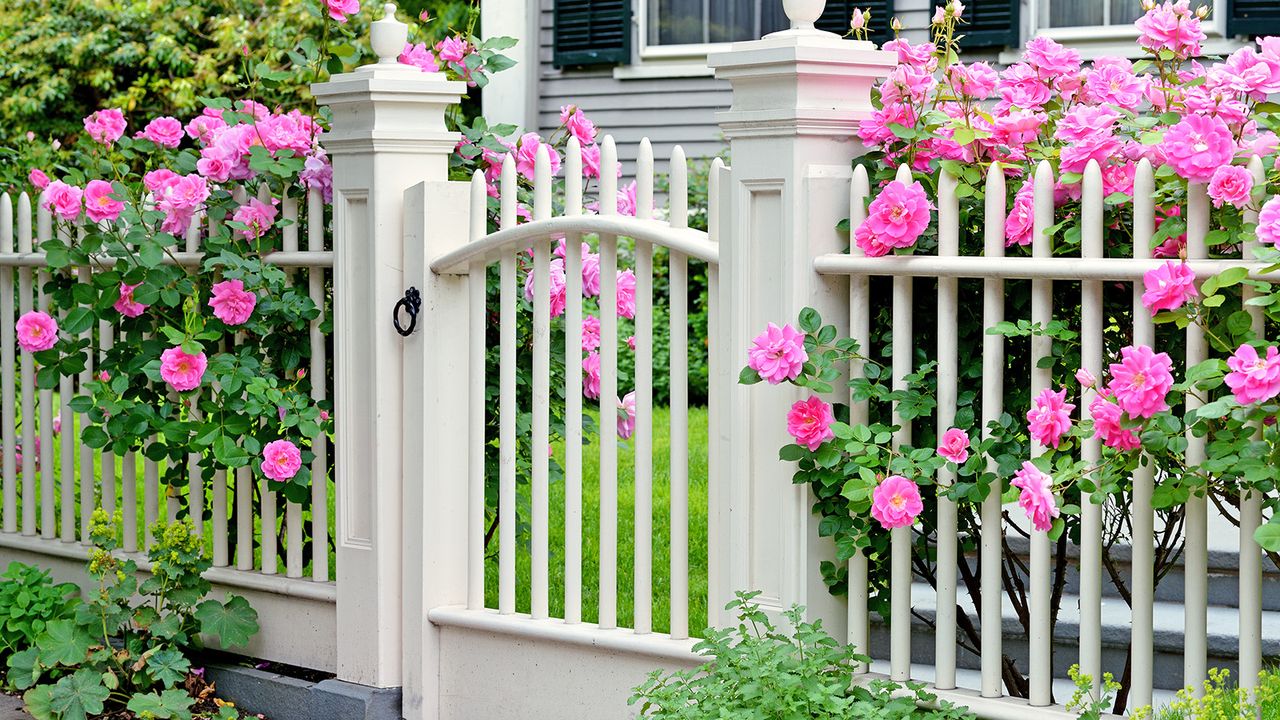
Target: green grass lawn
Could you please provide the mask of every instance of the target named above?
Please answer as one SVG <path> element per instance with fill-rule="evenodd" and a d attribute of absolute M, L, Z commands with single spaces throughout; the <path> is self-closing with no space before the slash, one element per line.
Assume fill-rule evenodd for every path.
<path fill-rule="evenodd" d="M 700 636 L 707 621 L 707 514 L 708 436 L 706 408 L 692 408 L 688 414 L 689 456 L 689 627 L 692 635 Z M 655 407 L 653 427 L 653 518 L 652 548 L 653 628 L 657 633 L 669 630 L 670 441 L 668 409 Z M 599 445 L 593 442 L 583 448 L 583 526 L 582 613 L 584 622 L 597 622 L 599 599 Z M 620 441 L 618 452 L 618 626 L 631 627 L 633 613 L 634 486 L 633 482 L 634 444 Z M 564 484 L 561 480 L 550 485 L 550 554 L 549 605 L 552 617 L 564 617 Z M 517 612 L 530 611 L 530 554 L 527 536 L 517 536 Z M 486 563 L 486 606 L 498 607 L 498 570 L 496 533 Z M 554 447 L 556 460 L 563 465 L 564 449 L 560 443 Z"/>

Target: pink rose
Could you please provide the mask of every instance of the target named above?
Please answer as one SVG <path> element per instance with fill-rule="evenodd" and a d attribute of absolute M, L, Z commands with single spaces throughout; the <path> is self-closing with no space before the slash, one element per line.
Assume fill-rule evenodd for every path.
<path fill-rule="evenodd" d="M 600 259 L 598 254 L 588 253 L 583 256 L 582 265 L 582 289 L 584 297 L 595 297 L 599 295 L 600 291 Z"/>
<path fill-rule="evenodd" d="M 1230 164 L 1235 152 L 1235 142 L 1230 129 L 1221 118 L 1202 115 L 1192 115 L 1184 118 L 1166 132 L 1162 145 L 1168 164 L 1181 176 L 1194 182 L 1208 182 L 1215 171 L 1220 166 Z"/>
<path fill-rule="evenodd" d="M 1080 55 L 1078 51 L 1067 48 L 1047 37 L 1037 36 L 1026 42 L 1023 59 L 1043 77 L 1049 79 L 1054 79 L 1062 76 L 1074 74 L 1080 70 Z"/>
<path fill-rule="evenodd" d="M 470 54 L 472 48 L 466 40 L 460 36 L 455 36 L 442 40 L 436 44 L 435 48 L 441 60 L 454 63 L 462 63 L 467 55 Z"/>
<path fill-rule="evenodd" d="M 617 433 L 620 438 L 624 440 L 629 439 L 634 432 L 636 425 L 636 403 L 635 390 L 629 392 L 618 401 Z"/>
<path fill-rule="evenodd" d="M 1033 400 L 1031 409 L 1027 413 L 1030 436 L 1042 445 L 1049 447 L 1058 447 L 1064 434 L 1069 431 L 1072 423 L 1070 415 L 1075 408 L 1074 404 L 1065 402 L 1066 389 L 1055 391 L 1046 388 Z"/>
<path fill-rule="evenodd" d="M 1100 58 L 1095 60 L 1092 67 L 1085 75 L 1085 94 L 1090 102 L 1115 105 L 1130 110 L 1136 110 L 1144 98 L 1146 86 L 1143 80 L 1133 73 L 1131 63 L 1125 58 Z"/>
<path fill-rule="evenodd" d="M 1032 181 L 1026 180 L 1016 193 L 1012 209 L 1006 217 L 1005 224 L 1006 246 L 1018 245 L 1026 246 L 1031 244 L 1034 225 L 1034 189 Z"/>
<path fill-rule="evenodd" d="M 1010 485 L 1021 490 L 1019 503 L 1037 531 L 1047 532 L 1052 529 L 1053 519 L 1059 517 L 1060 513 L 1052 492 L 1052 478 L 1040 470 L 1032 463 L 1028 461 L 1023 463 L 1022 467 L 1016 474 Z"/>
<path fill-rule="evenodd" d="M 117 219 L 125 207 L 125 202 L 112 198 L 113 188 L 111 183 L 101 180 L 92 180 L 87 183 L 83 193 L 85 215 L 93 222 L 113 221 Z"/>
<path fill-rule="evenodd" d="M 36 189 L 43 190 L 50 184 L 50 179 L 43 171 L 34 168 L 29 171 L 28 178 L 30 182 Z"/>
<path fill-rule="evenodd" d="M 521 136 L 515 156 L 515 160 L 517 172 L 531 180 L 535 178 L 537 153 L 540 148 L 545 146 L 548 154 L 550 174 L 554 176 L 559 172 L 561 160 L 560 155 L 551 144 L 543 142 L 540 136 L 535 132 L 530 132 Z"/>
<path fill-rule="evenodd" d="M 1122 361 L 1110 365 L 1111 381 L 1107 388 L 1115 397 L 1120 408 L 1132 418 L 1148 418 L 1168 408 L 1165 398 L 1174 383 L 1171 372 L 1172 362 L 1166 353 L 1156 353 L 1147 345 L 1125 347 L 1121 351 Z"/>
<path fill-rule="evenodd" d="M 211 289 L 211 297 L 207 304 L 213 309 L 213 314 L 229 326 L 241 325 L 249 319 L 256 305 L 256 294 L 245 290 L 242 280 L 237 279 L 231 279 L 214 284 Z"/>
<path fill-rule="evenodd" d="M 919 181 L 908 185 L 896 180 L 887 184 L 878 196 L 870 203 L 866 220 L 860 224 L 854 234 L 855 243 L 869 256 L 874 257 L 886 254 L 892 249 L 912 247 L 928 225 L 933 207 Z"/>
<path fill-rule="evenodd" d="M 52 181 L 45 189 L 42 195 L 42 205 L 53 212 L 65 221 L 74 221 L 79 217 L 83 192 L 80 188 L 65 183 L 61 181 Z"/>
<path fill-rule="evenodd" d="M 634 335 L 630 335 L 626 340 L 626 344 L 631 351 L 635 351 L 636 347 L 636 343 Z"/>
<path fill-rule="evenodd" d="M 886 478 L 876 486 L 873 492 L 871 513 L 873 518 L 879 522 L 883 528 L 888 529 L 910 526 L 923 510 L 923 506 L 919 490 L 915 483 L 901 476 L 893 475 Z"/>
<path fill-rule="evenodd" d="M 1096 382 L 1096 378 L 1091 372 L 1084 368 L 1080 368 L 1075 372 L 1075 377 L 1082 387 L 1083 388 L 1091 388 L 1095 386 Z"/>
<path fill-rule="evenodd" d="M 1244 405 L 1268 401 L 1280 393 L 1280 353 L 1274 345 L 1267 348 L 1265 357 L 1260 357 L 1253 346 L 1243 343 L 1233 356 L 1226 361 L 1231 372 L 1226 375 L 1225 382 L 1230 387 L 1237 402 Z"/>
<path fill-rule="evenodd" d="M 950 70 L 954 83 L 961 94 L 974 99 L 984 99 L 990 97 L 999 79 L 999 74 L 985 62 L 979 62 L 966 65 L 962 63 L 950 66 Z"/>
<path fill-rule="evenodd" d="M 163 194 L 163 191 L 174 183 L 181 177 L 171 170 L 164 168 L 160 168 L 144 174 L 143 179 L 144 186 L 149 192 L 158 197 Z"/>
<path fill-rule="evenodd" d="M 1004 70 L 997 86 L 997 92 L 1001 99 L 998 109 L 1006 109 L 1010 106 L 1025 110 L 1040 110 L 1053 96 L 1051 89 L 1031 66 L 1026 63 L 1017 63 Z"/>
<path fill-rule="evenodd" d="M 617 273 L 616 280 L 616 310 L 618 316 L 630 319 L 634 318 L 636 310 L 636 279 L 634 273 L 630 268 Z"/>
<path fill-rule="evenodd" d="M 577 138 L 583 147 L 592 145 L 595 141 L 597 128 L 576 105 L 566 105 L 561 107 L 560 119 L 561 123 L 571 135 Z"/>
<path fill-rule="evenodd" d="M 1090 405 L 1090 415 L 1094 424 L 1094 436 L 1102 441 L 1106 446 L 1122 450 L 1135 450 L 1141 446 L 1138 436 L 1132 429 L 1125 428 L 1123 424 L 1122 411 L 1116 403 L 1110 401 L 1107 392 L 1103 391 L 1093 399 Z"/>
<path fill-rule="evenodd" d="M 549 263 L 549 275 L 550 317 L 557 317 L 564 313 L 567 302 L 567 293 L 564 260 L 556 257 Z M 533 303 L 534 272 L 531 267 L 525 276 L 524 293 L 526 300 Z"/>
<path fill-rule="evenodd" d="M 190 120 L 184 128 L 188 137 L 206 144 L 210 142 L 216 132 L 226 127 L 226 123 L 220 117 L 206 114 L 201 114 Z"/>
<path fill-rule="evenodd" d="M 637 190 L 635 181 L 634 180 L 617 191 L 617 214 L 621 216 L 626 216 L 633 217 L 637 215 L 637 198 L 636 194 Z"/>
<path fill-rule="evenodd" d="M 897 53 L 899 63 L 923 68 L 930 71 L 936 68 L 937 62 L 935 56 L 938 47 L 931 43 L 924 43 L 913 46 L 908 40 L 899 38 L 882 44 L 882 50 Z"/>
<path fill-rule="evenodd" d="M 340 23 L 346 23 L 348 16 L 359 12 L 360 8 L 360 4 L 359 0 L 325 0 L 328 13 L 331 18 Z"/>
<path fill-rule="evenodd" d="M 1268 200 L 1261 209 L 1258 216 L 1256 230 L 1256 236 L 1260 242 L 1272 244 L 1280 244 L 1280 196 L 1275 196 Z"/>
<path fill-rule="evenodd" d="M 177 148 L 181 143 L 184 133 L 184 129 L 180 121 L 172 117 L 160 117 L 150 121 L 143 131 L 139 132 L 135 137 L 148 140 L 159 146 L 170 148 Z"/>
<path fill-rule="evenodd" d="M 1142 302 L 1151 312 L 1158 312 L 1162 310 L 1175 310 L 1198 295 L 1195 283 L 1195 274 L 1185 262 L 1166 261 L 1164 265 L 1146 272 L 1143 277 L 1144 287 Z"/>
<path fill-rule="evenodd" d="M 291 441 L 281 439 L 270 442 L 263 449 L 263 460 L 260 466 L 264 475 L 269 479 L 281 482 L 286 481 L 294 477 L 301 467 L 301 452 Z"/>
<path fill-rule="evenodd" d="M 600 371 L 600 358 L 598 352 L 592 351 L 582 360 L 583 374 L 583 393 L 585 398 L 592 399 L 598 399 L 600 395 L 600 386 L 601 382 Z"/>
<path fill-rule="evenodd" d="M 804 346 L 804 335 L 788 324 L 781 327 L 768 322 L 766 330 L 754 338 L 748 352 L 748 367 L 756 371 L 763 380 L 775 385 L 798 377 L 808 356 Z"/>
<path fill-rule="evenodd" d="M 270 204 L 262 202 L 256 198 L 252 198 L 245 204 L 240 206 L 232 217 L 233 221 L 244 224 L 247 228 L 237 231 L 244 237 L 254 239 L 260 238 L 269 231 L 274 224 L 277 212 L 274 206 L 274 201 Z"/>
<path fill-rule="evenodd" d="M 1243 208 L 1248 204 L 1253 186 L 1253 176 L 1246 168 L 1232 165 L 1225 165 L 1217 168 L 1211 176 L 1208 188 L 1208 193 L 1215 207 L 1221 207 L 1225 202 L 1238 208 Z"/>
<path fill-rule="evenodd" d="M 19 345 L 25 352 L 38 352 L 50 349 L 55 346 L 58 340 L 58 326 L 56 320 L 46 313 L 38 311 L 31 311 L 24 314 L 17 320 L 15 329 Z"/>
<path fill-rule="evenodd" d="M 163 380 L 173 389 L 180 392 L 192 390 L 200 386 L 204 374 L 207 368 L 207 359 L 205 353 L 188 354 L 179 347 L 172 347 L 165 350 L 161 355 L 161 362 L 160 373 Z"/>
<path fill-rule="evenodd" d="M 119 297 L 112 307 L 123 316 L 128 317 L 137 317 L 144 313 L 148 306 L 135 301 L 133 297 L 133 292 L 141 284 L 135 284 L 131 285 L 121 283 L 119 290 Z"/>
<path fill-rule="evenodd" d="M 1176 59 L 1183 59 L 1201 54 L 1200 42 L 1206 38 L 1201 28 L 1199 19 L 1189 8 L 1189 3 L 1183 0 L 1176 3 L 1167 1 L 1160 5 L 1155 5 L 1134 23 L 1140 32 L 1139 45 L 1155 54 L 1164 48 L 1172 52 Z"/>
<path fill-rule="evenodd" d="M 937 448 L 937 453 L 942 457 L 957 464 L 963 464 L 969 457 L 970 439 L 964 431 L 957 428 L 951 428 L 944 432 Z"/>
<path fill-rule="evenodd" d="M 787 430 L 799 445 L 805 446 L 811 451 L 816 451 L 825 441 L 835 438 L 830 426 L 836 421 L 830 405 L 816 396 L 811 396 L 807 400 L 795 402 L 787 416 Z"/>
<path fill-rule="evenodd" d="M 127 124 L 121 109 L 112 108 L 99 110 L 84 118 L 83 124 L 86 131 L 92 139 L 104 145 L 111 145 L 123 135 Z"/>
<path fill-rule="evenodd" d="M 425 43 L 406 43 L 402 52 L 398 59 L 400 63 L 416 67 L 425 72 L 439 72 L 439 66 L 434 55 L 430 51 Z"/>
<path fill-rule="evenodd" d="M 601 338 L 600 334 L 601 330 L 600 320 L 596 316 L 588 315 L 582 319 L 581 329 L 582 351 L 589 352 L 598 349 L 601 342 Z"/>

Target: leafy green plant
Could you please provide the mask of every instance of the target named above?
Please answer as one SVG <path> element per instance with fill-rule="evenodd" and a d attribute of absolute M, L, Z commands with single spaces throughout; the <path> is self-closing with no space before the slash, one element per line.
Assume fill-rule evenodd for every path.
<path fill-rule="evenodd" d="M 1078 664 L 1069 668 L 1069 676 L 1076 688 L 1066 707 L 1069 711 L 1080 712 L 1079 720 L 1100 720 L 1104 714 L 1110 711 L 1116 692 L 1121 689 L 1121 685 L 1117 683 L 1111 673 L 1104 673 L 1102 685 L 1096 691 L 1093 686 L 1093 676 L 1082 673 Z"/>
<path fill-rule="evenodd" d="M 9 682 L 22 691 L 28 711 L 38 720 L 78 720 L 110 710 L 127 709 L 144 717 L 188 719 L 195 700 L 181 687 L 190 669 L 189 651 L 199 646 L 201 636 L 217 636 L 223 646 L 244 646 L 258 630 L 257 614 L 242 597 L 230 596 L 224 601 L 206 598 L 212 586 L 201 576 L 211 565 L 190 522 L 159 523 L 151 529 L 156 542 L 148 552 L 151 575 L 140 581 L 136 561 L 117 557 L 117 530 L 104 511 L 97 510 L 93 519 L 89 574 L 99 585 L 86 601 L 76 605 L 74 615 L 48 622 L 31 647 L 15 653 L 8 659 Z"/>
<path fill-rule="evenodd" d="M 1131 717 L 1143 720 L 1233 720 L 1244 717 L 1280 718 L 1280 670 L 1273 668 L 1260 672 L 1258 686 L 1252 693 L 1235 685 L 1226 669 L 1211 669 L 1209 679 L 1205 682 L 1201 696 L 1197 697 L 1192 688 L 1180 689 L 1174 702 L 1158 710 L 1147 707 L 1137 709 Z"/>
<path fill-rule="evenodd" d="M 49 572 L 33 566 L 13 561 L 0 579 L 0 659 L 31 646 L 50 622 L 72 617 L 78 601 L 78 589 L 73 583 L 54 583 Z"/>
<path fill-rule="evenodd" d="M 840 644 L 823 629 L 820 621 L 804 622 L 804 607 L 794 606 L 783 615 L 793 629 L 789 635 L 779 631 L 768 615 L 754 601 L 760 592 L 741 592 L 725 609 L 738 611 L 739 623 L 736 628 L 707 631 L 707 637 L 694 648 L 710 660 L 700 668 L 666 674 L 655 670 L 628 701 L 639 706 L 645 717 L 663 720 L 699 720 L 728 717 L 737 720 L 855 718 L 866 720 L 958 720 L 974 716 L 927 693 L 923 684 L 874 680 L 866 685 L 855 684 L 853 665 L 867 661 L 850 646 Z"/>

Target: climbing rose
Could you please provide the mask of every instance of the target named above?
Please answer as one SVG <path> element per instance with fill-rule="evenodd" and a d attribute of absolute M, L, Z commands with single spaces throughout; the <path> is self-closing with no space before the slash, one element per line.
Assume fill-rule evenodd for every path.
<path fill-rule="evenodd" d="M 762 379 L 772 384 L 794 379 L 799 375 L 808 356 L 804 346 L 804 335 L 788 324 L 779 327 L 770 322 L 764 332 L 754 338 L 748 352 L 748 366 L 757 372 Z"/>
<path fill-rule="evenodd" d="M 1148 10 L 1135 24 L 1140 33 L 1139 44 L 1144 48 L 1157 53 L 1164 48 L 1171 51 L 1177 59 L 1183 59 L 1201 54 L 1200 43 L 1206 37 L 1201 28 L 1199 19 L 1190 9 L 1187 0 L 1180 0 L 1176 3 L 1167 1 Z"/>
<path fill-rule="evenodd" d="M 873 493 L 871 515 L 886 529 L 910 526 L 924 508 L 917 485 L 902 476 L 894 475 L 886 478 L 876 487 Z"/>
<path fill-rule="evenodd" d="M 80 214 L 83 191 L 79 188 L 60 181 L 53 181 L 45 189 L 42 196 L 42 205 L 56 214 L 65 221 L 75 221 Z"/>
<path fill-rule="evenodd" d="M 346 23 L 348 15 L 358 13 L 360 9 L 360 4 L 359 0 L 325 0 L 329 16 L 333 19 L 340 23 Z"/>
<path fill-rule="evenodd" d="M 582 347 L 583 351 L 588 352 L 595 350 L 600 347 L 601 339 L 601 327 L 599 317 L 588 315 L 582 319 L 581 333 Z"/>
<path fill-rule="evenodd" d="M 125 202 L 112 198 L 113 187 L 109 182 L 101 180 L 91 180 L 85 187 L 83 194 L 85 214 L 92 222 L 113 221 L 117 219 L 125 207 Z"/>
<path fill-rule="evenodd" d="M 564 259 L 556 258 L 549 262 L 548 289 L 550 301 L 550 317 L 558 317 L 564 312 L 567 302 L 566 278 L 565 274 Z M 531 267 L 525 276 L 524 293 L 526 300 L 533 303 L 534 272 Z"/>
<path fill-rule="evenodd" d="M 122 111 L 118 109 L 112 108 L 99 110 L 84 118 L 83 124 L 86 131 L 92 139 L 104 145 L 111 145 L 123 135 L 127 124 Z"/>
<path fill-rule="evenodd" d="M 913 246 L 928 224 L 933 207 L 919 182 L 906 185 L 898 180 L 889 183 L 869 206 L 867 218 L 855 231 L 854 240 L 867 256 L 876 257 L 884 255 L 896 248 L 905 248 Z"/>
<path fill-rule="evenodd" d="M 58 326 L 56 320 L 46 313 L 38 311 L 31 311 L 21 315 L 16 324 L 16 332 L 19 345 L 26 352 L 37 352 L 51 349 L 58 341 Z"/>
<path fill-rule="evenodd" d="M 1049 447 L 1058 447 L 1062 437 L 1070 428 L 1072 423 L 1070 415 L 1076 405 L 1065 402 L 1066 392 L 1065 388 L 1056 392 L 1051 389 L 1046 388 L 1035 398 L 1027 414 L 1030 436 L 1043 445 Z"/>
<path fill-rule="evenodd" d="M 798 444 L 806 447 L 811 451 L 815 451 L 826 441 L 834 437 L 831 427 L 835 420 L 831 406 L 816 396 L 811 396 L 807 400 L 794 403 L 787 417 L 787 429 Z"/>
<path fill-rule="evenodd" d="M 1078 51 L 1070 49 L 1047 37 L 1037 36 L 1026 43 L 1023 58 L 1043 76 L 1051 78 L 1075 74 L 1080 68 L 1080 55 Z"/>
<path fill-rule="evenodd" d="M 1220 207 L 1225 203 L 1240 208 L 1245 207 L 1249 201 L 1253 183 L 1253 176 L 1246 168 L 1232 165 L 1225 165 L 1216 169 L 1211 176 L 1208 188 L 1208 193 L 1215 207 Z"/>
<path fill-rule="evenodd" d="M 630 268 L 617 273 L 616 280 L 616 310 L 618 316 L 630 319 L 634 318 L 636 310 L 636 279 L 634 273 Z"/>
<path fill-rule="evenodd" d="M 1109 366 L 1112 378 L 1108 388 L 1115 397 L 1120 408 L 1132 418 L 1148 418 L 1168 408 L 1165 398 L 1174 383 L 1171 371 L 1172 361 L 1166 353 L 1156 353 L 1146 345 L 1125 347 L 1121 350 L 1122 360 Z"/>
<path fill-rule="evenodd" d="M 1016 472 L 1011 485 L 1021 490 L 1019 503 L 1037 531 L 1048 532 L 1052 527 L 1053 519 L 1059 517 L 1060 513 L 1052 492 L 1052 478 L 1040 470 L 1032 463 L 1028 461 L 1022 464 L 1022 468 Z"/>
<path fill-rule="evenodd" d="M 1280 353 L 1274 345 L 1267 348 L 1265 357 L 1260 357 L 1253 346 L 1243 343 L 1231 358 L 1226 361 L 1231 372 L 1226 375 L 1225 382 L 1231 389 L 1236 400 L 1242 405 L 1263 402 L 1280 394 Z"/>
<path fill-rule="evenodd" d="M 1130 429 L 1124 428 L 1122 424 L 1122 411 L 1119 406 L 1110 400 L 1104 391 L 1094 398 L 1089 407 L 1090 415 L 1094 424 L 1094 436 L 1102 440 L 1104 445 L 1123 450 L 1133 450 L 1140 447 L 1140 442 L 1136 434 Z"/>
<path fill-rule="evenodd" d="M 566 105 L 561 107 L 560 122 L 568 131 L 572 135 L 577 138 L 583 147 L 588 146 L 595 142 L 597 129 L 593 122 L 575 105 Z"/>
<path fill-rule="evenodd" d="M 599 354 L 592 350 L 582 362 L 583 374 L 583 393 L 586 398 L 591 399 L 599 399 L 600 391 L 601 379 L 600 375 L 601 371 Z"/>
<path fill-rule="evenodd" d="M 237 232 L 247 238 L 257 239 L 263 236 L 274 224 L 276 217 L 276 210 L 273 203 L 269 204 L 261 201 L 256 198 L 251 198 L 247 203 L 239 207 L 232 217 L 233 221 L 244 224 L 246 228 Z"/>
<path fill-rule="evenodd" d="M 293 478 L 301 467 L 301 452 L 291 441 L 281 439 L 270 442 L 263 449 L 263 460 L 260 466 L 264 475 L 270 479 L 283 482 Z"/>
<path fill-rule="evenodd" d="M 1275 245 L 1280 243 L 1280 195 L 1272 198 L 1261 208 L 1257 221 L 1256 235 L 1259 241 Z"/>
<path fill-rule="evenodd" d="M 1034 225 L 1034 192 L 1033 183 L 1028 179 L 1018 190 L 1011 210 L 1005 220 L 1005 226 L 1006 246 L 1018 245 L 1027 246 L 1031 244 Z"/>
<path fill-rule="evenodd" d="M 537 151 L 542 147 L 547 148 L 550 173 L 554 177 L 560 169 L 561 157 L 557 150 L 549 143 L 544 143 L 538 133 L 530 132 L 521 136 L 515 155 L 516 171 L 530 180 L 535 178 Z"/>
<path fill-rule="evenodd" d="M 184 129 L 180 121 L 172 117 L 159 117 L 150 121 L 143 131 L 137 133 L 135 137 L 148 140 L 162 147 L 177 148 L 180 144 L 184 134 Z"/>
<path fill-rule="evenodd" d="M 1195 182 L 1208 182 L 1219 167 L 1230 163 L 1236 148 L 1231 131 L 1222 119 L 1216 116 L 1192 115 L 1184 118 L 1166 132 L 1163 142 L 1163 148 L 1167 162 L 1182 177 Z"/>
<path fill-rule="evenodd" d="M 1075 376 L 1076 380 L 1081 384 L 1082 388 L 1091 388 L 1095 386 L 1096 382 L 1096 378 L 1091 372 L 1084 368 L 1081 368 L 1076 371 Z"/>
<path fill-rule="evenodd" d="M 585 253 L 582 262 L 582 292 L 585 297 L 594 297 L 599 295 L 600 291 L 600 258 L 598 254 L 592 253 Z"/>
<path fill-rule="evenodd" d="M 1177 263 L 1167 260 L 1164 265 L 1146 272 L 1143 277 L 1144 287 L 1142 302 L 1150 311 L 1157 312 L 1163 310 L 1175 310 L 1199 294 L 1195 286 L 1195 274 L 1186 263 Z"/>
<path fill-rule="evenodd" d="M 255 293 L 245 290 L 242 280 L 237 279 L 231 279 L 214 284 L 211 289 L 211 297 L 207 304 L 213 309 L 213 314 L 227 325 L 232 326 L 243 324 L 250 318 L 256 305 L 257 298 Z"/>
<path fill-rule="evenodd" d="M 123 316 L 131 318 L 141 316 L 148 306 L 138 302 L 134 299 L 133 294 L 134 290 L 141 284 L 122 284 L 119 289 L 119 297 L 112 307 Z"/>
<path fill-rule="evenodd" d="M 439 72 L 439 66 L 434 55 L 430 51 L 425 43 L 406 43 L 402 52 L 398 59 L 399 63 L 416 67 L 425 72 Z"/>
<path fill-rule="evenodd" d="M 204 374 L 207 367 L 207 359 L 203 351 L 193 355 L 185 352 L 179 347 L 172 347 L 165 350 L 161 355 L 161 362 L 160 373 L 163 380 L 176 391 L 183 392 L 195 389 L 200 386 Z"/>
<path fill-rule="evenodd" d="M 43 190 L 49 185 L 50 181 L 49 177 L 41 170 L 33 168 L 29 173 L 28 178 L 30 182 L 36 189 Z"/>
<path fill-rule="evenodd" d="M 617 214 L 621 216 L 635 217 L 637 214 L 638 203 L 637 202 L 637 186 L 635 180 L 617 191 Z"/>
<path fill-rule="evenodd" d="M 471 48 L 468 42 L 460 36 L 455 36 L 442 40 L 435 45 L 435 49 L 441 59 L 447 62 L 461 63 L 470 52 Z"/>
<path fill-rule="evenodd" d="M 961 464 L 967 461 L 969 455 L 970 439 L 964 431 L 957 428 L 950 428 L 943 434 L 936 452 L 942 457 L 957 464 Z"/>
<path fill-rule="evenodd" d="M 629 439 L 634 432 L 636 425 L 636 401 L 634 389 L 618 400 L 617 434 L 623 440 Z"/>

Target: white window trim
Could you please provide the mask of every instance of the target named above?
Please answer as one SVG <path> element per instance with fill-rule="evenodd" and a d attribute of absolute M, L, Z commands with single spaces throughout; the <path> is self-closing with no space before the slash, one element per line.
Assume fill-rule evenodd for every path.
<path fill-rule="evenodd" d="M 635 14 L 631 29 L 635 33 L 634 38 L 631 65 L 614 67 L 612 74 L 615 79 L 624 80 L 700 77 L 711 77 L 715 72 L 705 65 L 708 54 L 729 49 L 733 42 L 671 45 L 652 45 L 648 43 L 648 20 L 650 0 L 635 0 Z"/>
<path fill-rule="evenodd" d="M 1039 27 L 1040 14 L 1047 2 L 1060 2 L 1065 0 L 1028 0 L 1028 38 L 1043 36 L 1082 50 L 1085 57 L 1095 57 L 1107 54 L 1117 54 L 1139 57 L 1143 55 L 1134 42 L 1140 36 L 1133 24 L 1053 28 Z M 1235 49 L 1241 45 L 1226 35 L 1227 0 L 1213 0 L 1213 9 L 1208 19 L 1201 24 L 1206 36 L 1204 46 L 1206 54 L 1213 54 L 1225 48 Z"/>

